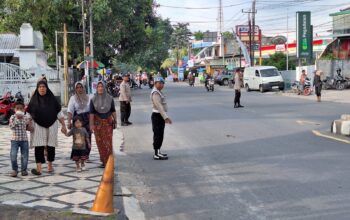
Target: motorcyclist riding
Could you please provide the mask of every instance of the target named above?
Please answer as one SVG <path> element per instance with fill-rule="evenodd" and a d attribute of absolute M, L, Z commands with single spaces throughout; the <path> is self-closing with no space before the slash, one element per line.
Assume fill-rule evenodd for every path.
<path fill-rule="evenodd" d="M 207 90 L 208 91 L 209 91 L 208 82 L 209 84 L 209 79 L 211 79 L 211 77 L 207 72 L 204 77 L 205 77 L 205 87 Z"/>

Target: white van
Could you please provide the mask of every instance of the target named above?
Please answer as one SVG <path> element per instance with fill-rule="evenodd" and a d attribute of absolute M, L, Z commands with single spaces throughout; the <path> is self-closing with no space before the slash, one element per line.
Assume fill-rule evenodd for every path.
<path fill-rule="evenodd" d="M 280 73 L 275 66 L 255 66 L 253 67 L 246 67 L 244 71 L 244 85 L 247 91 L 255 90 L 259 90 L 261 92 L 274 89 L 284 90 L 284 81 Z"/>

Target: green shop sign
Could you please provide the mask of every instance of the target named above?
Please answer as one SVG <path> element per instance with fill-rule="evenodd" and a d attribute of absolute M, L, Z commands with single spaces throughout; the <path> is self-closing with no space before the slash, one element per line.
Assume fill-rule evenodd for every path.
<path fill-rule="evenodd" d="M 297 37 L 297 57 L 300 58 L 312 58 L 313 54 L 312 43 L 313 38 L 312 34 L 311 17 L 311 12 L 305 11 L 301 12 L 297 12 L 296 14 L 297 22 Z"/>

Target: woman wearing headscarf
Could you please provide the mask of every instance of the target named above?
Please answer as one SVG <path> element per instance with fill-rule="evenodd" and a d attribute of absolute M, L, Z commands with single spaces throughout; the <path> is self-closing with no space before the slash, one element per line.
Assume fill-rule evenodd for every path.
<path fill-rule="evenodd" d="M 89 96 L 88 96 L 84 87 L 83 82 L 80 81 L 75 83 L 75 95 L 70 98 L 68 105 L 67 113 L 68 115 L 68 129 L 72 129 L 73 117 L 77 115 L 81 117 L 83 121 L 83 126 L 87 131 L 89 135 L 89 139 L 91 144 L 91 133 L 89 123 L 90 100 Z M 89 156 L 91 149 L 87 149 L 88 156 Z"/>
<path fill-rule="evenodd" d="M 61 106 L 58 102 L 53 94 L 49 88 L 48 89 L 47 81 L 41 80 L 37 83 L 37 87 L 29 103 L 27 112 L 29 113 L 29 117 L 33 120 L 33 131 L 31 134 L 31 147 L 35 147 L 35 159 L 37 166 L 37 168 L 30 171 L 35 175 L 41 175 L 42 171 L 42 164 L 45 163 L 44 149 L 47 145 L 48 172 L 54 172 L 52 163 L 55 159 L 55 149 L 58 145 L 58 140 L 57 136 L 58 130 L 58 120 L 62 126 L 61 132 L 66 133 L 67 131 L 66 126 L 64 120 L 64 116 L 61 110 Z"/>
<path fill-rule="evenodd" d="M 113 126 L 116 126 L 117 122 L 117 118 L 115 106 L 113 98 L 107 93 L 105 85 L 101 80 L 97 85 L 97 91 L 94 95 L 90 103 L 90 129 L 95 135 L 96 142 L 99 152 L 102 163 L 101 168 L 104 168 L 110 155 L 113 153 L 112 141 L 113 133 Z"/>

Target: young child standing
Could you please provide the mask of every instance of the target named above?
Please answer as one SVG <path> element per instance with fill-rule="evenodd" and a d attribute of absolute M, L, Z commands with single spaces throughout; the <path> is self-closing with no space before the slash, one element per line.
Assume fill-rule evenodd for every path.
<path fill-rule="evenodd" d="M 89 141 L 89 135 L 85 128 L 83 126 L 83 121 L 81 117 L 76 115 L 73 119 L 74 123 L 73 122 L 74 125 L 72 129 L 68 132 L 66 136 L 69 137 L 69 136 L 73 136 L 73 142 L 72 149 L 71 158 L 76 164 L 76 172 L 80 172 L 85 169 L 85 162 L 88 158 L 88 148 L 91 149 L 91 145 Z"/>
<path fill-rule="evenodd" d="M 27 169 L 28 161 L 29 147 L 27 134 L 26 130 L 30 127 L 30 120 L 25 116 L 24 109 L 24 103 L 21 101 L 17 101 L 14 106 L 15 114 L 11 116 L 9 122 L 9 126 L 12 131 L 11 146 L 11 151 L 10 153 L 12 169 L 11 177 L 17 177 L 18 173 L 18 169 L 17 158 L 19 148 L 21 152 L 21 176 L 27 176 L 28 174 Z"/>

